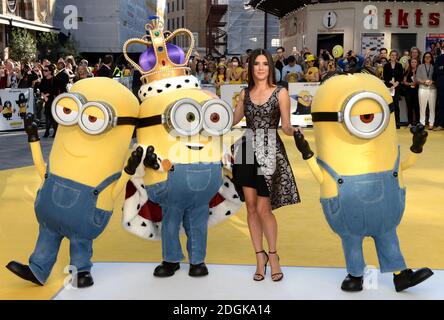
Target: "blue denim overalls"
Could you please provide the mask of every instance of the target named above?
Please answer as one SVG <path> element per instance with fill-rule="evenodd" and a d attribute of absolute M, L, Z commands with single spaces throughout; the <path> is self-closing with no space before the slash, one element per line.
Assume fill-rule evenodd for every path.
<path fill-rule="evenodd" d="M 174 263 L 181 262 L 184 258 L 179 238 L 180 227 L 183 224 L 187 237 L 187 249 L 189 256 L 189 262 L 192 264 L 199 264 L 205 261 L 207 242 L 207 234 L 209 214 L 209 204 L 211 200 L 216 194 L 222 184 L 222 164 L 220 162 L 216 163 L 175 164 L 173 170 L 168 172 L 168 178 L 166 181 L 146 187 L 150 201 L 157 203 L 162 207 L 163 214 L 161 235 L 162 239 L 163 261 Z"/>
<path fill-rule="evenodd" d="M 336 180 L 338 191 L 338 197 L 326 199 L 321 199 L 323 210 L 330 227 L 341 237 L 345 256 L 348 273 L 356 277 L 363 276 L 365 265 L 362 248 L 363 239 L 367 236 L 374 238 L 380 266 L 381 272 L 394 272 L 406 269 L 405 262 L 400 249 L 396 229 L 400 222 L 405 208 L 405 200 L 406 190 L 399 187 L 398 174 L 400 159 L 400 153 L 398 148 L 398 155 L 394 169 L 390 171 L 352 176 L 340 176 L 327 164 L 318 158 L 318 163 Z"/>
<path fill-rule="evenodd" d="M 43 186 L 38 192 L 35 204 L 35 210 L 39 226 L 39 237 L 34 251 L 29 260 L 29 264 L 33 273 L 41 283 L 45 283 L 56 261 L 61 242 L 64 237 L 70 239 L 70 264 L 76 267 L 78 272 L 91 270 L 92 244 L 93 240 L 100 235 L 108 224 L 112 211 L 107 211 L 96 208 L 97 199 L 101 192 L 120 177 L 122 173 L 117 173 L 106 179 L 95 188 L 84 185 L 77 182 L 60 177 L 50 173 L 48 163 L 47 172 Z"/>

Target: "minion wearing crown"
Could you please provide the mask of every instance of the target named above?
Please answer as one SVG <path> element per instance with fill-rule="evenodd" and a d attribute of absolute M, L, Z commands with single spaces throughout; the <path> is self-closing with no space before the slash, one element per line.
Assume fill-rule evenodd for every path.
<path fill-rule="evenodd" d="M 199 277 L 208 275 L 208 270 L 205 264 L 208 226 L 224 220 L 237 212 L 241 205 L 238 195 L 228 176 L 224 175 L 224 154 L 227 149 L 223 147 L 222 136 L 230 132 L 233 121 L 233 110 L 226 102 L 201 89 L 197 78 L 191 75 L 191 71 L 186 65 L 194 46 L 194 39 L 191 32 L 185 29 L 179 29 L 173 32 L 164 31 L 162 19 L 154 15 L 146 26 L 148 35 L 141 39 L 130 39 L 124 45 L 124 56 L 142 75 L 141 79 L 142 85 L 138 95 L 142 101 L 137 132 L 138 145 L 144 148 L 143 162 L 128 185 L 123 214 L 123 225 L 126 230 L 148 240 L 155 240 L 161 238 L 163 261 L 154 271 L 155 277 L 169 277 L 174 275 L 184 257 L 179 238 L 182 231 L 186 233 L 190 276 Z M 141 55 L 137 64 L 127 54 L 128 46 L 140 43 L 148 48 Z M 177 36 L 189 36 L 191 43 L 187 53 L 170 42 Z"/>

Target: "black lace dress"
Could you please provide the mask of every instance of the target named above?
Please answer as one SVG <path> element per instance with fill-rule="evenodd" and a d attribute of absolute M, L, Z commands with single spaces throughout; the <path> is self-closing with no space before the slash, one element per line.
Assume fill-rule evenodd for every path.
<path fill-rule="evenodd" d="M 279 126 L 280 118 L 280 112 L 278 96 L 282 87 L 277 87 L 267 102 L 263 105 L 259 106 L 254 104 L 251 100 L 248 89 L 245 89 L 244 107 L 247 126 L 246 134 L 233 145 L 234 158 L 235 162 L 233 166 L 233 179 L 237 190 L 243 200 L 242 187 L 251 187 L 257 189 L 258 196 L 268 196 L 273 210 L 285 206 L 295 204 L 300 202 L 299 194 L 296 183 L 285 149 L 284 145 L 277 131 Z"/>

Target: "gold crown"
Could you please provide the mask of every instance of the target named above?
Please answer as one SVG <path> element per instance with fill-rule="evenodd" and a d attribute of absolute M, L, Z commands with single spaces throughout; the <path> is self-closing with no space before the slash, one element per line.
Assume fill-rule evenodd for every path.
<path fill-rule="evenodd" d="M 133 38 L 126 41 L 123 47 L 123 52 L 125 57 L 130 64 L 142 74 L 141 80 L 144 85 L 155 81 L 173 77 L 190 75 L 191 69 L 187 65 L 193 50 L 195 42 L 193 35 L 189 30 L 184 28 L 178 29 L 173 32 L 163 31 L 163 22 L 157 17 L 153 18 L 145 25 L 145 29 L 150 33 L 140 39 L 136 38 Z M 145 70 L 137 63 L 130 58 L 128 54 L 128 47 L 134 44 L 141 44 L 147 46 L 147 47 L 152 46 L 156 57 L 156 65 L 150 70 Z M 187 35 L 190 39 L 190 47 L 185 57 L 185 62 L 182 64 L 176 64 L 170 60 L 168 53 L 167 43 L 179 35 Z"/>

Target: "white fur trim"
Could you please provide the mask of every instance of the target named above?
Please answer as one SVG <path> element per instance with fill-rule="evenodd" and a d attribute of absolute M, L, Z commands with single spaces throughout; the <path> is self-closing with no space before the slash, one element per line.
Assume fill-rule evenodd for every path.
<path fill-rule="evenodd" d="M 161 223 L 155 223 L 146 219 L 139 215 L 140 208 L 142 208 L 148 200 L 148 196 L 144 184 L 144 176 L 145 170 L 143 163 L 138 168 L 135 175 L 131 178 L 130 182 L 135 186 L 136 190 L 135 194 L 125 200 L 123 209 L 122 224 L 125 230 L 137 236 L 147 240 L 161 240 Z M 208 225 L 210 227 L 219 223 L 229 218 L 238 212 L 242 204 L 233 184 L 228 176 L 223 176 L 223 183 L 218 192 L 226 199 L 214 208 L 210 208 Z M 144 149 L 144 157 L 146 152 L 146 146 L 142 146 Z M 181 233 L 185 233 L 183 227 L 181 227 Z"/>
<path fill-rule="evenodd" d="M 143 101 L 151 97 L 170 92 L 176 91 L 182 89 L 201 89 L 198 79 L 195 76 L 190 75 L 186 76 L 183 76 L 164 79 L 152 82 L 148 84 L 142 85 L 138 93 L 140 99 Z"/>

